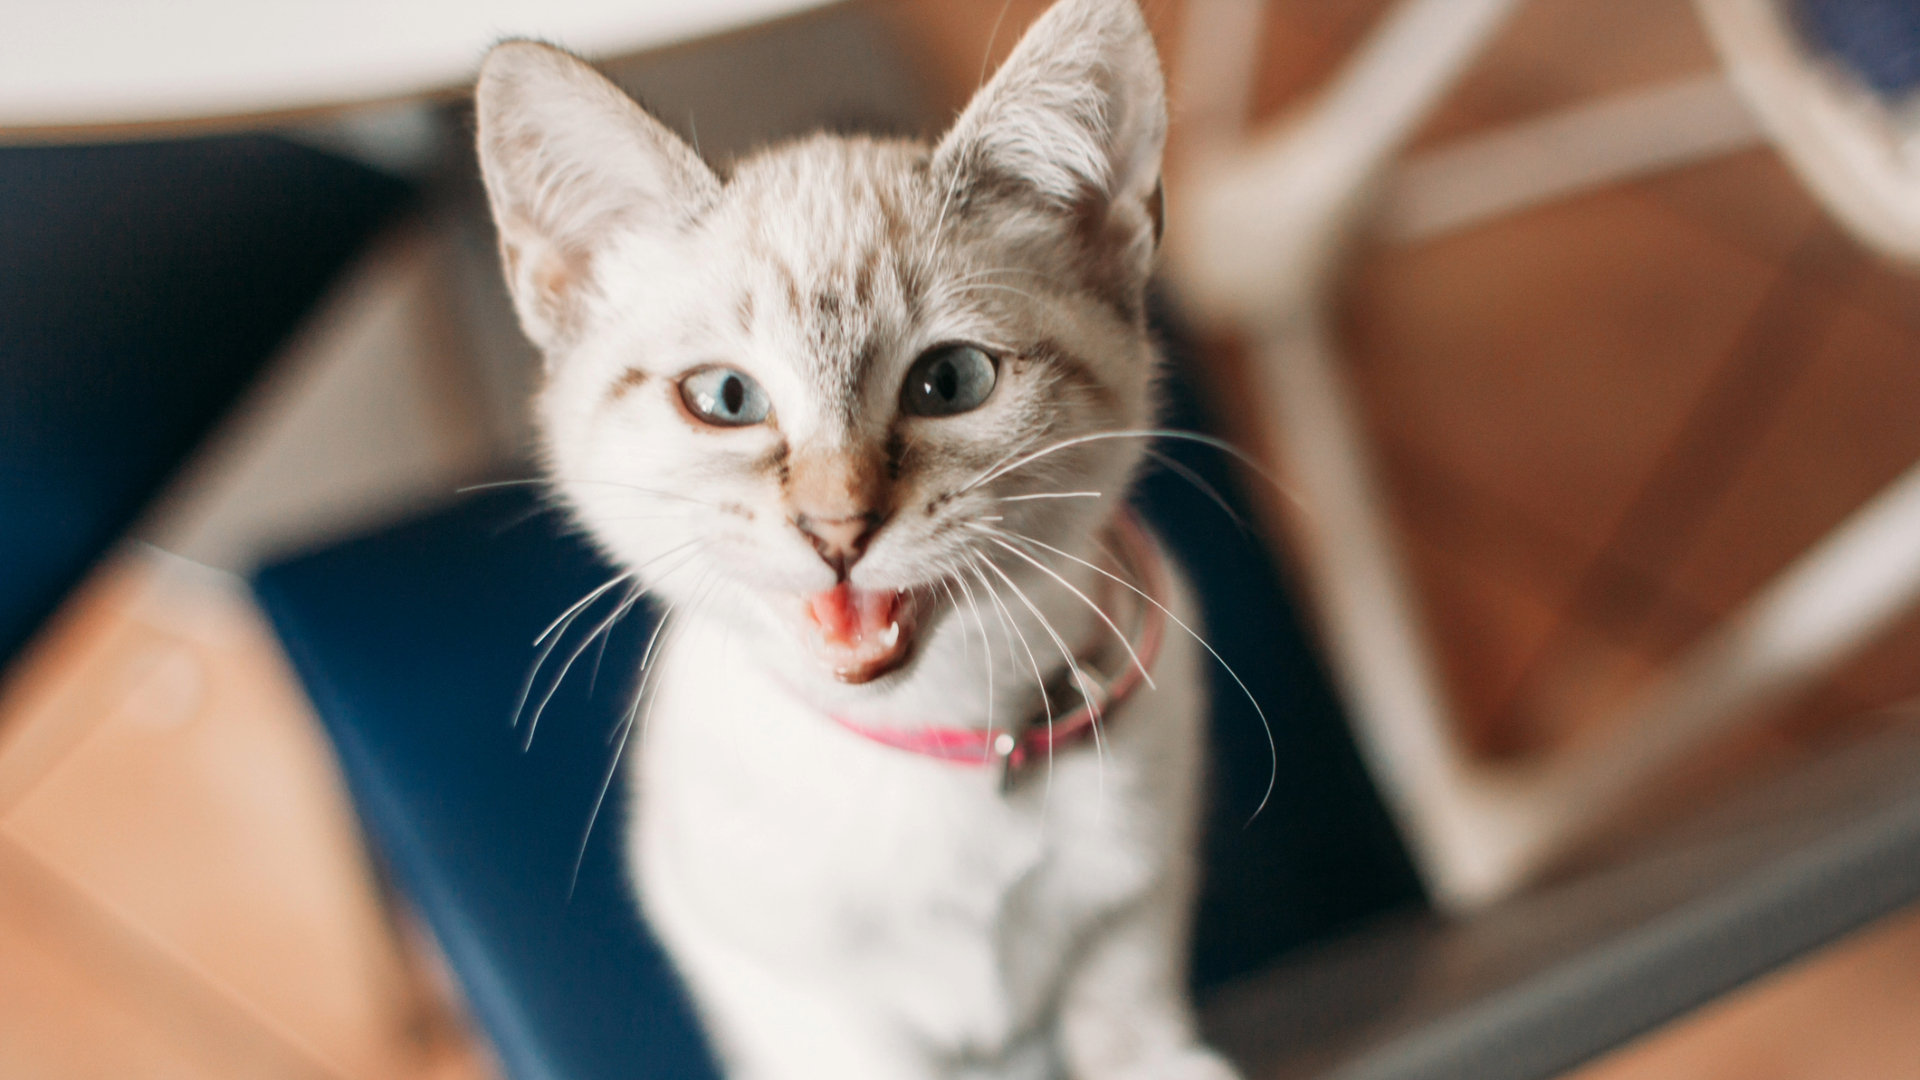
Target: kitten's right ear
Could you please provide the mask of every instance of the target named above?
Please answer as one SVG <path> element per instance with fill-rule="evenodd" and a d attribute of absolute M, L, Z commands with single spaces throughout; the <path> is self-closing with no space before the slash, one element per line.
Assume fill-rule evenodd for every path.
<path fill-rule="evenodd" d="M 586 63 L 554 47 L 518 39 L 495 46 L 482 65 L 476 92 L 479 158 L 500 241 L 508 285 L 525 331 L 545 351 L 566 344 L 578 331 L 593 284 L 593 262 L 607 238 L 620 228 L 675 229 L 693 220 L 716 200 L 721 182 L 692 148 Z"/>
<path fill-rule="evenodd" d="M 1167 126 L 1165 83 L 1152 35 L 1136 0 L 1059 0 L 1028 29 L 993 79 L 979 91 L 935 149 L 932 168 L 965 212 L 977 192 L 984 203 L 1012 198 L 1056 211 L 1074 242 L 1084 245 L 1082 267 L 1095 291 L 1113 297 L 1121 308 L 1138 314 L 1161 228 L 1161 162 Z"/>

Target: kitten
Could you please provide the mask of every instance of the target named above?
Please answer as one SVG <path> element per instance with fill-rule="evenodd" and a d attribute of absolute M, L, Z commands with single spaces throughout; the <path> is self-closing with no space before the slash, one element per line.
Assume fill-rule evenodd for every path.
<path fill-rule="evenodd" d="M 549 372 L 537 406 L 552 483 L 598 544 L 663 609 L 638 707 L 630 855 L 644 912 L 678 965 L 730 1075 L 746 1078 L 1039 1078 L 1221 1080 L 1235 1073 L 1197 1040 L 1185 989 L 1204 719 L 1195 646 L 1190 599 L 1124 505 L 1154 411 L 1155 354 L 1143 302 L 1159 231 L 1165 88 L 1149 32 L 1133 0 L 1064 0 L 1046 14 L 938 144 L 820 136 L 760 153 L 721 178 L 686 144 L 579 60 L 534 42 L 506 42 L 487 57 L 477 91 L 480 153 L 514 303 Z"/>

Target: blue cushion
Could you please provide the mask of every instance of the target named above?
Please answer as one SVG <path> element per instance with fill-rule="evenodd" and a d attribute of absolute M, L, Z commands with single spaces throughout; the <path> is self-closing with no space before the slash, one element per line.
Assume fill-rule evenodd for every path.
<path fill-rule="evenodd" d="M 98 555 L 113 542 L 278 347 L 335 274 L 409 193 L 408 185 L 351 162 L 273 138 L 250 136 L 93 146 L 0 148 L 0 414 L 0 663 L 16 650 Z"/>
<path fill-rule="evenodd" d="M 593 678 L 594 654 L 584 656 L 551 702 L 529 749 L 508 720 L 535 652 L 530 643 L 557 614 L 612 573 L 558 517 L 521 489 L 470 499 L 445 513 L 268 569 L 256 588 L 334 742 L 369 834 L 402 888 L 431 926 L 510 1073 L 521 1080 L 713 1076 L 705 1049 L 669 964 L 637 919 L 616 844 L 626 810 L 617 779 L 582 852 L 582 837 L 614 754 L 608 740 L 626 703 L 650 618 L 638 612 L 618 627 Z M 1253 819 L 1271 772 L 1267 737 L 1231 679 L 1215 679 L 1214 788 L 1194 979 L 1202 989 L 1262 966 L 1289 949 L 1386 908 L 1419 901 L 1415 874 L 1360 765 L 1326 681 L 1263 550 L 1185 478 L 1158 471 L 1141 488 L 1138 503 L 1195 580 L 1215 643 L 1265 705 L 1279 745 L 1279 773 L 1270 805 Z M 1231 479 L 1211 451 L 1175 443 L 1163 448 L 1228 493 Z"/>
<path fill-rule="evenodd" d="M 1796 0 L 1797 18 L 1806 34 L 1837 57 L 1876 92 L 1894 99 L 1920 88 L 1920 4 L 1912 0 Z"/>

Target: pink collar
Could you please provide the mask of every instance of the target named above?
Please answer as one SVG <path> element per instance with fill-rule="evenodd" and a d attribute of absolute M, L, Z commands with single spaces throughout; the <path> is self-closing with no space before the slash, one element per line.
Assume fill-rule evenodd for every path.
<path fill-rule="evenodd" d="M 1164 635 L 1168 599 L 1162 553 L 1128 508 L 1124 509 L 1109 524 L 1117 565 L 1102 568 L 1120 578 L 1131 576 L 1138 582 L 1139 595 L 1128 589 L 1123 594 L 1137 609 L 1137 636 L 1130 641 L 1133 656 L 1123 649 L 1101 648 L 1106 642 L 1098 638 L 1092 647 L 1076 651 L 1076 661 L 1089 685 L 1083 688 L 1068 680 L 1084 701 L 1077 709 L 1048 723 L 1045 715 L 1035 718 L 1020 729 L 870 726 L 836 715 L 831 717 L 844 728 L 886 746 L 963 765 L 1001 765 L 1010 774 L 1027 761 L 1043 758 L 1096 732 L 1106 711 L 1118 709 L 1143 682 L 1143 669 L 1154 666 Z M 1094 658 L 1118 651 L 1121 667 L 1104 680 Z M 1102 577 L 1101 597 L 1120 591 L 1111 579 Z M 1099 633 L 1112 635 L 1103 623 Z"/>

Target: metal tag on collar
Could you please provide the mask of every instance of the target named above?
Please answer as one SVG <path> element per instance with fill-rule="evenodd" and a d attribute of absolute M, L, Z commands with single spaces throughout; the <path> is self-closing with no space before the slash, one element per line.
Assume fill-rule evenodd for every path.
<path fill-rule="evenodd" d="M 1019 738 L 1011 731 L 1002 731 L 994 737 L 990 750 L 993 760 L 1000 771 L 1000 787 L 1003 792 L 1010 791 L 1014 783 L 1016 771 L 1014 761 L 1015 752 L 1019 745 Z"/>

